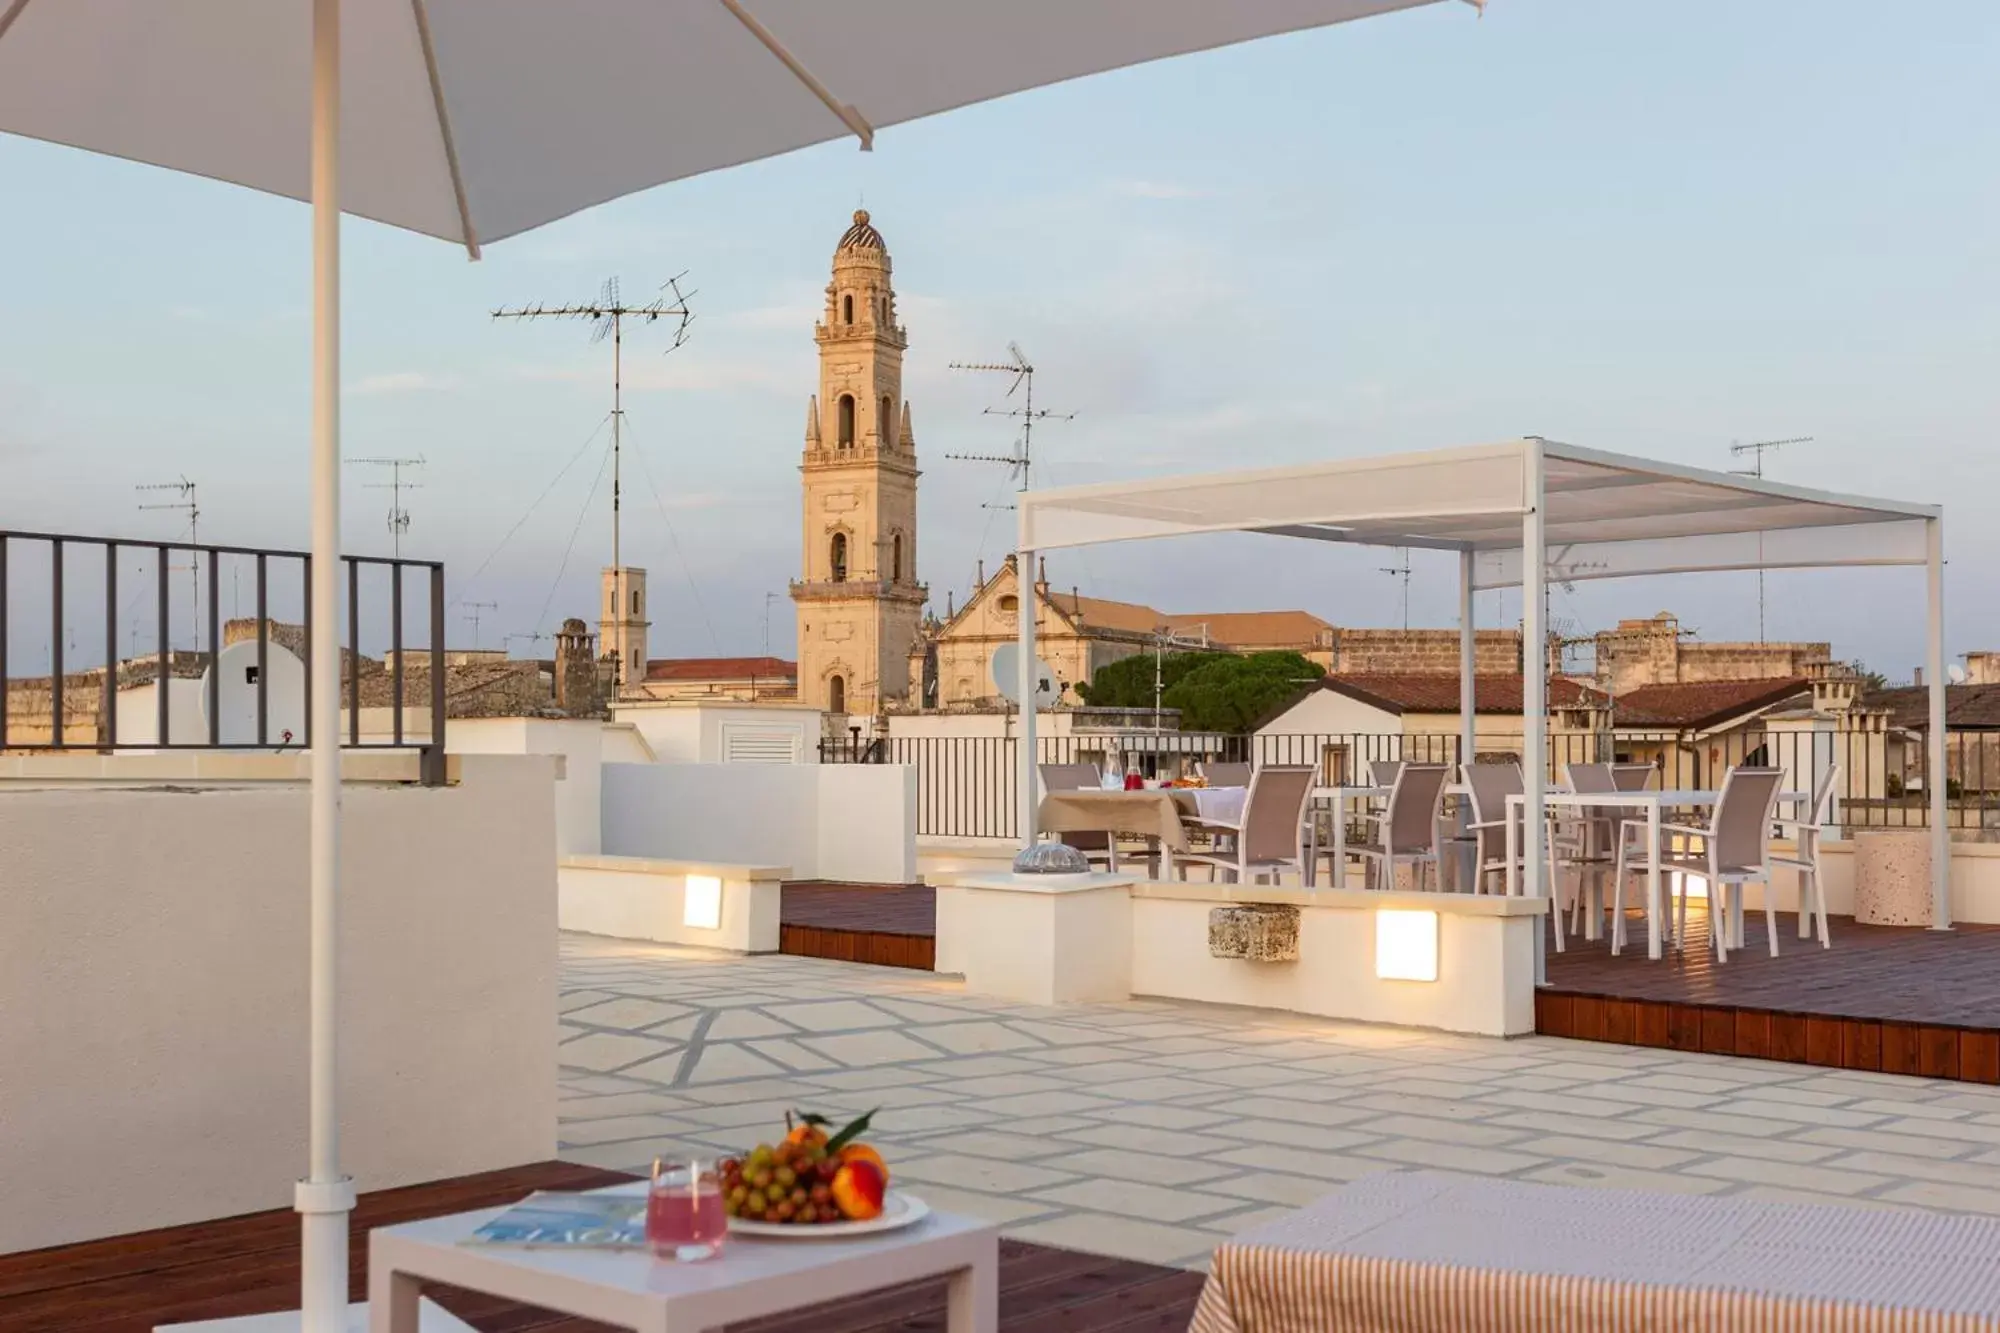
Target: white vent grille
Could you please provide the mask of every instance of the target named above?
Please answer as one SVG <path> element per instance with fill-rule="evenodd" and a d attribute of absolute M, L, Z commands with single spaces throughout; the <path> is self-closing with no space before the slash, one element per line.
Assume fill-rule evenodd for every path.
<path fill-rule="evenodd" d="M 802 762 L 803 730 L 752 726 L 730 726 L 723 729 L 723 763 L 792 764 Z"/>

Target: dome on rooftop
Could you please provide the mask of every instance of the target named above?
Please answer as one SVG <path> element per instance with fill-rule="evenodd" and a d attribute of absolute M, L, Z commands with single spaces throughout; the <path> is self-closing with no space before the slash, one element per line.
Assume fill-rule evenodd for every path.
<path fill-rule="evenodd" d="M 869 213 L 864 209 L 853 213 L 853 224 L 842 236 L 837 246 L 837 252 L 864 248 L 886 251 L 886 245 L 880 233 L 871 225 Z"/>

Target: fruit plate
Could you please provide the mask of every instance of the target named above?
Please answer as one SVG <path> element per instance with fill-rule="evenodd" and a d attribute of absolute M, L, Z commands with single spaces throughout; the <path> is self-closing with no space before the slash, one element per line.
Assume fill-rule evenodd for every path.
<path fill-rule="evenodd" d="M 872 1219 L 803 1225 L 754 1221 L 731 1217 L 728 1223 L 730 1233 L 749 1237 L 800 1240 L 849 1238 L 897 1230 L 912 1225 L 929 1215 L 930 1209 L 922 1200 L 912 1195 L 891 1190 L 885 1195 L 883 1212 Z"/>

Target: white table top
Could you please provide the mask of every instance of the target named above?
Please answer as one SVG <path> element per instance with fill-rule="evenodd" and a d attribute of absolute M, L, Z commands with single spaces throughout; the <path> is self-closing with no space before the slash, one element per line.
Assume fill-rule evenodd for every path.
<path fill-rule="evenodd" d="M 1544 804 L 1576 807 L 1597 806 L 1644 808 L 1650 805 L 1665 807 L 1684 806 L 1705 806 L 1717 804 L 1720 794 L 1719 790 L 1699 789 L 1666 789 L 1610 792 L 1576 792 L 1551 790 L 1544 793 Z M 1776 798 L 1779 802 L 1794 802 L 1808 799 L 1805 792 L 1781 791 Z M 1525 802 L 1525 795 L 1515 794 L 1507 798 L 1510 804 Z"/>
<path fill-rule="evenodd" d="M 370 1236 L 371 1264 L 387 1257 L 398 1270 L 488 1293 L 534 1301 L 534 1290 L 593 1288 L 592 1310 L 672 1307 L 689 1318 L 689 1327 L 709 1327 L 702 1310 L 726 1312 L 714 1325 L 757 1316 L 757 1310 L 782 1311 L 871 1290 L 943 1270 L 927 1261 L 969 1251 L 975 1243 L 998 1235 L 993 1224 L 939 1211 L 904 1229 L 844 1240 L 827 1238 L 767 1239 L 732 1235 L 717 1258 L 691 1263 L 659 1262 L 646 1252 L 462 1244 L 481 1226 L 507 1210 L 491 1208 L 376 1229 Z M 604 1193 L 644 1193 L 645 1181 L 608 1188 Z"/>

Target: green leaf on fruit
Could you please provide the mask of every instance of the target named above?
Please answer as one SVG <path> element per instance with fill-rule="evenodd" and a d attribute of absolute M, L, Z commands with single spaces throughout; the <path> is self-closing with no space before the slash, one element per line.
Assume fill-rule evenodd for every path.
<path fill-rule="evenodd" d="M 826 1153 L 830 1156 L 849 1143 L 854 1141 L 869 1128 L 873 1117 L 882 1108 L 878 1107 L 851 1122 L 831 1138 L 825 1146 Z"/>
<path fill-rule="evenodd" d="M 832 1123 L 827 1117 L 809 1112 L 797 1112 L 796 1114 L 799 1120 L 808 1125 L 817 1128 L 824 1128 Z"/>

